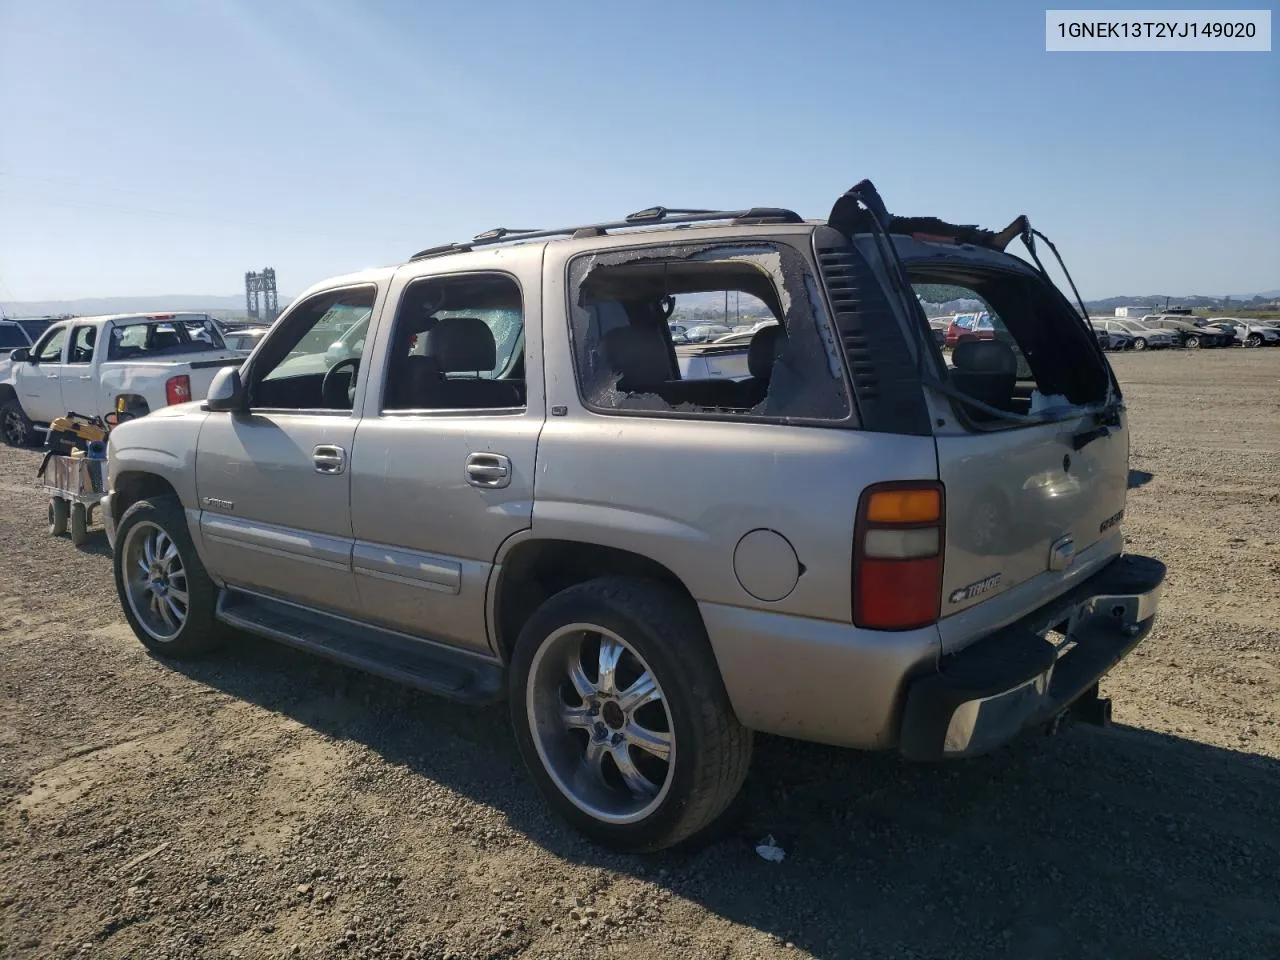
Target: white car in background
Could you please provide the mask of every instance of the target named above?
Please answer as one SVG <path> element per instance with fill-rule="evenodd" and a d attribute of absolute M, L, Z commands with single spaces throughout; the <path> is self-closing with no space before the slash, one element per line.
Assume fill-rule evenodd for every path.
<path fill-rule="evenodd" d="M 1214 327 L 1232 335 L 1236 342 L 1246 347 L 1280 346 L 1280 327 L 1276 323 L 1224 317 L 1208 318 L 1205 325 Z"/>
<path fill-rule="evenodd" d="M 162 407 L 203 399 L 215 374 L 224 366 L 238 366 L 243 357 L 227 347 L 213 319 L 205 314 L 167 313 L 78 317 L 52 323 L 33 345 L 12 351 L 0 385 L 0 439 L 14 447 L 35 442 L 51 421 L 70 412 L 92 417 L 104 417 L 117 412 L 137 418 Z"/>

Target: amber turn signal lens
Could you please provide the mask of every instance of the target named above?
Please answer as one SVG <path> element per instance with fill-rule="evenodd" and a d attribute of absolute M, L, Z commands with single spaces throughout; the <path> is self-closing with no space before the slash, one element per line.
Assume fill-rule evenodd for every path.
<path fill-rule="evenodd" d="M 866 519 L 872 523 L 887 523 L 892 524 L 937 522 L 941 517 L 941 491 L 934 489 L 875 490 L 871 495 L 867 504 Z"/>

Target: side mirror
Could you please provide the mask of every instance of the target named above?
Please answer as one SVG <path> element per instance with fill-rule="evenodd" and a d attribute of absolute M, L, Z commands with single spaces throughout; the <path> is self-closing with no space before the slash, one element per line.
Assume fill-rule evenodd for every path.
<path fill-rule="evenodd" d="M 244 411 L 246 395 L 238 367 L 225 367 L 216 374 L 210 386 L 205 403 L 206 409 L 212 412 L 226 412 L 236 413 Z"/>
<path fill-rule="evenodd" d="M 33 359 L 30 353 L 30 348 L 26 347 L 19 347 L 10 352 L 9 359 L 13 362 L 31 362 Z"/>

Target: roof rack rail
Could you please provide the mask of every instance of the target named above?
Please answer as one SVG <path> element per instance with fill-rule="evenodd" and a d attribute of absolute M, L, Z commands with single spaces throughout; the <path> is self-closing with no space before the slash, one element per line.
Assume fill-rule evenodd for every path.
<path fill-rule="evenodd" d="M 702 210 L 654 206 L 631 214 L 622 220 L 550 229 L 518 229 L 499 227 L 478 234 L 469 241 L 450 243 L 423 249 L 409 258 L 414 261 L 452 253 L 469 251 L 481 246 L 566 236 L 575 237 L 605 236 L 610 230 L 633 229 L 637 227 L 656 224 L 690 224 L 704 222 L 728 221 L 735 225 L 774 223 L 804 223 L 803 218 L 793 211 L 784 208 L 758 207 L 735 211 Z"/>

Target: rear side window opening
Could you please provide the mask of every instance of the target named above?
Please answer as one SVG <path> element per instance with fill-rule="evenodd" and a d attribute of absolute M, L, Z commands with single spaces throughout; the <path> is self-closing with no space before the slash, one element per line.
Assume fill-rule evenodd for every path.
<path fill-rule="evenodd" d="M 1088 407 L 1105 403 L 1113 383 L 1111 373 L 1083 322 L 1058 294 L 1041 279 L 1014 271 L 931 265 L 911 265 L 908 271 L 916 294 L 929 319 L 941 318 L 949 323 L 940 352 L 953 388 L 999 411 L 1026 416 L 1051 408 L 1071 406 Z M 988 427 L 1001 424 L 999 417 L 966 404 L 957 403 L 963 419 Z"/>
<path fill-rule="evenodd" d="M 753 243 L 748 244 L 676 245 L 578 257 L 569 264 L 571 335 L 580 396 L 587 407 L 598 413 L 819 423 L 850 420 L 852 410 L 842 362 L 814 280 L 800 252 L 783 244 Z"/>
<path fill-rule="evenodd" d="M 112 327 L 110 334 L 106 359 L 112 361 L 135 359 L 149 359 L 168 355 L 212 351 L 224 348 L 220 336 L 210 323 L 160 321 Z"/>

